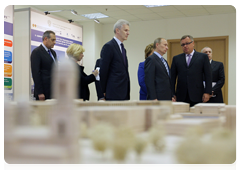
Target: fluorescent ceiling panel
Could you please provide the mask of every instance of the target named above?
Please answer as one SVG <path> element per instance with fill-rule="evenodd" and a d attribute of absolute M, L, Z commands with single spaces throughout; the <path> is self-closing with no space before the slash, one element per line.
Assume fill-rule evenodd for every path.
<path fill-rule="evenodd" d="M 90 19 L 94 19 L 105 18 L 110 17 L 101 13 L 93 13 L 91 14 L 83 14 L 82 16 L 87 18 Z"/>
<path fill-rule="evenodd" d="M 149 8 L 156 7 L 167 6 L 169 5 L 144 5 L 145 7 Z"/>

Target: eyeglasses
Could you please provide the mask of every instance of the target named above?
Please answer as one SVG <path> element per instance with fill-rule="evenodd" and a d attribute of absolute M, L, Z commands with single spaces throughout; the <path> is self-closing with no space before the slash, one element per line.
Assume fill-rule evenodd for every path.
<path fill-rule="evenodd" d="M 188 45 L 192 43 L 194 41 L 191 41 L 191 42 L 183 44 L 181 44 L 182 47 L 186 45 Z"/>

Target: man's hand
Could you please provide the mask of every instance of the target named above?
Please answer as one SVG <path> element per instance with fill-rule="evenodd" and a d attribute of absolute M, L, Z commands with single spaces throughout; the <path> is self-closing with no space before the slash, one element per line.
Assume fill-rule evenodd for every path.
<path fill-rule="evenodd" d="M 204 93 L 202 99 L 202 100 L 205 104 L 208 100 L 209 102 L 210 96 L 208 93 Z"/>
<path fill-rule="evenodd" d="M 211 93 L 210 98 L 214 95 L 214 91 L 212 91 L 212 95 Z"/>
<path fill-rule="evenodd" d="M 176 97 L 175 94 L 172 98 L 172 102 L 176 102 Z"/>
<path fill-rule="evenodd" d="M 40 94 L 38 95 L 39 99 L 40 100 L 45 100 L 45 95 L 44 94 Z"/>

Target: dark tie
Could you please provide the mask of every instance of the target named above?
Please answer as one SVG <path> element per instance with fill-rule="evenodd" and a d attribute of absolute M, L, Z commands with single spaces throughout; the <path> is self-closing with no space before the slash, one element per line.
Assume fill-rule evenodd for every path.
<path fill-rule="evenodd" d="M 166 62 L 162 56 L 161 58 L 160 58 L 164 65 L 167 71 L 167 72 L 169 76 L 169 70 Z"/>
<path fill-rule="evenodd" d="M 122 54 L 125 66 L 126 64 L 126 51 L 125 51 L 123 43 L 120 44 L 122 49 Z"/>
<path fill-rule="evenodd" d="M 51 54 L 50 49 L 48 49 L 48 52 L 49 54 L 52 58 L 55 63 L 55 59 Z"/>
<path fill-rule="evenodd" d="M 187 66 L 189 66 L 191 59 L 191 54 L 186 55 L 189 57 L 187 62 Z"/>

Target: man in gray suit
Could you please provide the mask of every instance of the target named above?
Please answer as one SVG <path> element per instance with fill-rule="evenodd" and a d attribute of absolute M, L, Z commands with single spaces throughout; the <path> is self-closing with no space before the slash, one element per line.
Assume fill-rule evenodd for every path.
<path fill-rule="evenodd" d="M 144 67 L 145 77 L 145 82 L 147 89 L 147 100 L 172 100 L 170 73 L 170 70 L 167 62 L 163 57 L 163 55 L 167 52 L 168 48 L 168 44 L 166 40 L 162 38 L 157 38 L 154 42 L 154 53 L 146 59 Z"/>

